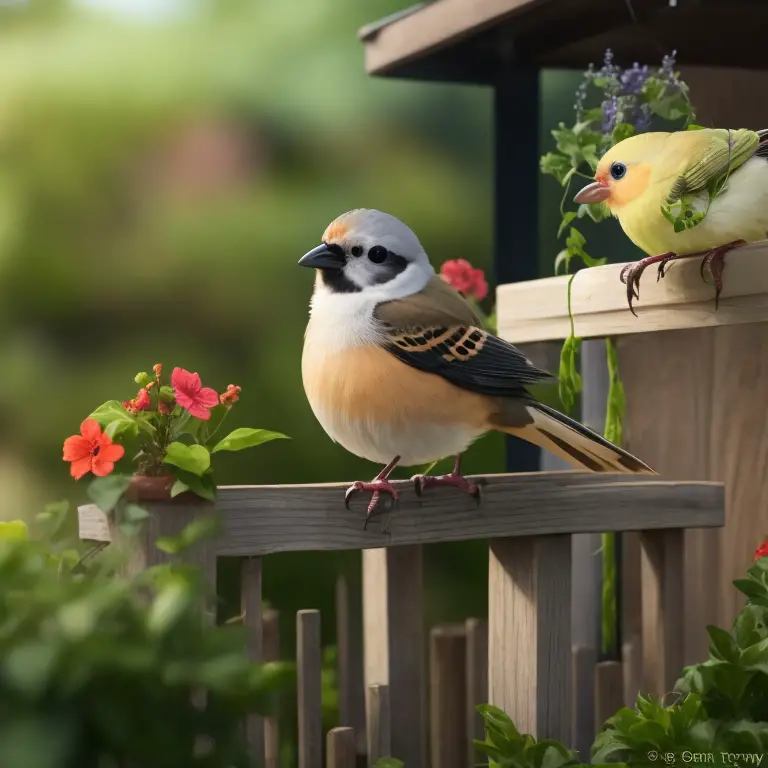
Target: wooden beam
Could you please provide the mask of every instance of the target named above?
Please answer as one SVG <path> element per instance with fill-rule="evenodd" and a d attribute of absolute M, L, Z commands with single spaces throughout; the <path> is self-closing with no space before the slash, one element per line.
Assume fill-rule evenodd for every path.
<path fill-rule="evenodd" d="M 351 727 L 338 727 L 329 731 L 327 735 L 326 745 L 327 763 L 327 768 L 355 768 L 357 755 L 356 750 L 354 729 Z"/>
<path fill-rule="evenodd" d="M 650 475 L 621 475 L 578 472 L 536 472 L 478 477 L 483 495 L 479 507 L 472 498 L 448 488 L 436 488 L 419 501 L 409 480 L 396 482 L 401 494 L 399 507 L 362 530 L 366 499 L 356 500 L 352 512 L 345 509 L 343 500 L 345 484 L 221 487 L 215 509 L 223 516 L 224 531 L 221 537 L 207 546 L 222 556 L 252 556 L 289 551 L 363 549 L 401 545 L 549 534 L 723 526 L 724 489 L 721 483 L 665 481 Z M 81 539 L 109 541 L 109 531 L 104 514 L 93 504 L 79 508 Z M 153 531 L 161 522 L 177 515 L 189 521 L 200 511 L 194 504 L 153 503 L 149 526 Z M 213 504 L 204 509 L 213 511 Z"/>
<path fill-rule="evenodd" d="M 246 652 L 250 661 L 260 663 L 263 659 L 263 624 L 262 601 L 262 563 L 259 557 L 244 558 L 241 564 L 241 608 L 247 641 Z M 265 760 L 265 721 L 257 714 L 247 715 L 245 726 L 250 757 L 258 764 Z"/>
<path fill-rule="evenodd" d="M 321 619 L 319 610 L 299 610 L 297 614 L 297 665 L 298 697 L 298 768 L 323 768 L 321 678 L 322 669 L 321 648 Z"/>
<path fill-rule="evenodd" d="M 625 264 L 613 264 L 579 271 L 572 285 L 572 308 L 576 335 L 585 338 L 644 333 L 656 331 L 744 324 L 768 321 L 768 241 L 762 241 L 728 253 L 719 308 L 715 308 L 713 287 L 703 282 L 699 273 L 700 258 L 693 258 L 671 263 L 665 278 L 657 282 L 655 269 L 648 268 L 641 279 L 640 300 L 634 302 L 637 318 L 628 310 L 625 287 L 618 278 Z M 567 275 L 498 286 L 497 293 L 499 336 L 517 344 L 568 338 L 570 325 L 567 308 Z"/>
<path fill-rule="evenodd" d="M 468 618 L 465 623 L 467 639 L 466 656 L 466 731 L 468 736 L 467 751 L 467 766 L 473 766 L 477 763 L 473 739 L 484 740 L 485 736 L 485 729 L 483 717 L 476 711 L 476 706 L 488 702 L 488 621 L 474 618 Z"/>
<path fill-rule="evenodd" d="M 367 722 L 366 726 L 368 747 L 367 752 L 367 759 L 369 768 L 374 768 L 376 762 L 383 757 L 391 757 L 391 725 L 390 720 L 391 712 L 388 686 L 383 684 L 373 684 L 368 687 L 366 694 L 366 704 Z"/>
<path fill-rule="evenodd" d="M 489 700 L 508 714 L 521 732 L 530 733 L 540 739 L 551 738 L 570 745 L 572 710 L 571 689 L 572 667 L 571 631 L 571 536 L 542 536 L 525 539 L 497 539 L 490 542 L 489 575 Z"/>

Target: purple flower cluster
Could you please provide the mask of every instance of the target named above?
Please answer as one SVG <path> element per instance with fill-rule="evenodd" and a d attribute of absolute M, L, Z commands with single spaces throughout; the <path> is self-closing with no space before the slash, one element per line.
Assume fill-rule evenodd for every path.
<path fill-rule="evenodd" d="M 676 62 L 676 51 L 664 56 L 657 73 L 651 74 L 647 65 L 641 66 L 637 61 L 629 68 L 623 69 L 615 63 L 612 49 L 606 49 L 602 67 L 596 70 L 592 63 L 584 74 L 584 78 L 576 90 L 574 107 L 579 123 L 583 120 L 590 85 L 596 85 L 602 92 L 603 99 L 601 104 L 602 116 L 601 130 L 608 141 L 618 123 L 631 123 L 638 133 L 649 130 L 651 126 L 651 107 L 644 92 L 646 85 L 651 77 L 663 84 L 666 92 L 673 90 L 684 93 L 687 89 L 674 70 Z"/>

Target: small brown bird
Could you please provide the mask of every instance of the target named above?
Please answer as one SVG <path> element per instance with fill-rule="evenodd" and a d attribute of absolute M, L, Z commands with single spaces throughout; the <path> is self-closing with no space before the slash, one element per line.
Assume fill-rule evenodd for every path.
<path fill-rule="evenodd" d="M 355 455 L 386 466 L 371 482 L 356 482 L 347 490 L 346 501 L 356 492 L 372 492 L 368 518 L 385 492 L 397 500 L 397 492 L 387 478 L 398 463 L 407 466 L 424 464 L 452 455 L 457 456 L 453 472 L 439 477 L 413 476 L 417 494 L 435 485 L 450 485 L 477 497 L 477 486 L 460 475 L 460 455 L 476 438 L 493 429 L 525 439 L 585 469 L 596 472 L 654 473 L 646 464 L 560 412 L 536 401 L 525 388 L 553 377 L 533 365 L 515 346 L 487 332 L 466 300 L 436 274 L 416 235 L 395 217 L 375 210 L 359 209 L 341 215 L 326 229 L 321 243 L 298 262 L 317 271 L 302 359 L 303 384 L 312 409 L 328 436 Z"/>

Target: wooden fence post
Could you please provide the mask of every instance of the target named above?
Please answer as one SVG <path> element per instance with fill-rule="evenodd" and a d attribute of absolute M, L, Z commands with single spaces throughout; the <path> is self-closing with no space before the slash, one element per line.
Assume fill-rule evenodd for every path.
<path fill-rule="evenodd" d="M 367 690 L 374 684 L 387 685 L 391 717 L 391 746 L 393 755 L 409 766 L 423 766 L 427 763 L 426 736 L 426 708 L 424 664 L 425 655 L 422 577 L 422 545 L 409 545 L 363 551 L 363 596 L 365 684 Z"/>
<path fill-rule="evenodd" d="M 466 630 L 464 625 L 445 625 L 432 628 L 430 635 L 430 762 L 440 768 L 466 768 L 467 739 L 466 692 L 467 673 Z"/>
<path fill-rule="evenodd" d="M 350 727 L 338 727 L 329 731 L 327 735 L 326 745 L 327 761 L 327 768 L 355 768 L 357 755 L 356 748 L 354 729 Z"/>
<path fill-rule="evenodd" d="M 373 684 L 367 688 L 366 702 L 367 725 L 367 756 L 369 768 L 373 767 L 378 759 L 382 757 L 392 757 L 391 744 L 391 704 L 388 686 L 380 684 Z"/>
<path fill-rule="evenodd" d="M 316 610 L 299 610 L 297 614 L 297 655 L 299 768 L 322 768 L 323 751 L 322 744 L 321 654 L 320 612 Z"/>
<path fill-rule="evenodd" d="M 582 761 L 587 762 L 589 758 L 591 746 L 596 735 L 595 724 L 595 673 L 597 662 L 597 652 L 595 648 L 590 646 L 574 646 L 572 653 L 573 664 L 572 681 L 572 742 Z"/>
<path fill-rule="evenodd" d="M 537 738 L 552 738 L 571 744 L 571 535 L 552 535 L 548 536 L 492 539 L 490 543 L 489 572 L 489 700 L 508 714 L 521 732 L 533 733 Z"/>
<path fill-rule="evenodd" d="M 263 621 L 263 642 L 262 655 L 265 662 L 279 661 L 280 655 L 279 612 L 273 609 L 264 610 Z M 264 722 L 265 768 L 278 768 L 279 754 L 279 742 L 278 721 L 276 717 L 267 717 Z"/>
<path fill-rule="evenodd" d="M 262 577 L 261 557 L 249 557 L 243 559 L 241 565 L 241 606 L 243 621 L 247 634 L 247 656 L 253 662 L 261 662 L 263 657 Z M 264 721 L 259 715 L 251 714 L 245 719 L 246 737 L 252 759 L 258 763 L 264 760 Z"/>
<path fill-rule="evenodd" d="M 488 703 L 488 622 L 474 618 L 468 618 L 466 622 L 467 643 L 466 648 L 466 730 L 468 742 L 467 747 L 467 766 L 475 766 L 476 760 L 475 750 L 472 739 L 484 740 L 485 736 L 484 720 L 476 710 L 476 705 Z"/>
<path fill-rule="evenodd" d="M 642 555 L 643 691 L 661 697 L 672 690 L 682 670 L 684 642 L 683 623 L 683 580 L 684 566 L 683 531 L 679 529 L 644 531 L 641 536 Z"/>

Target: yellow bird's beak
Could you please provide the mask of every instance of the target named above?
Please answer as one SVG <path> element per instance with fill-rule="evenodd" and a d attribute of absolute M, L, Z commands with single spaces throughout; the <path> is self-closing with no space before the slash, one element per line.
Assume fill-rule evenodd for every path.
<path fill-rule="evenodd" d="M 581 204 L 599 203 L 607 200 L 611 193 L 609 186 L 605 183 L 601 181 L 597 181 L 588 185 L 578 192 L 574 198 L 574 202 Z"/>

